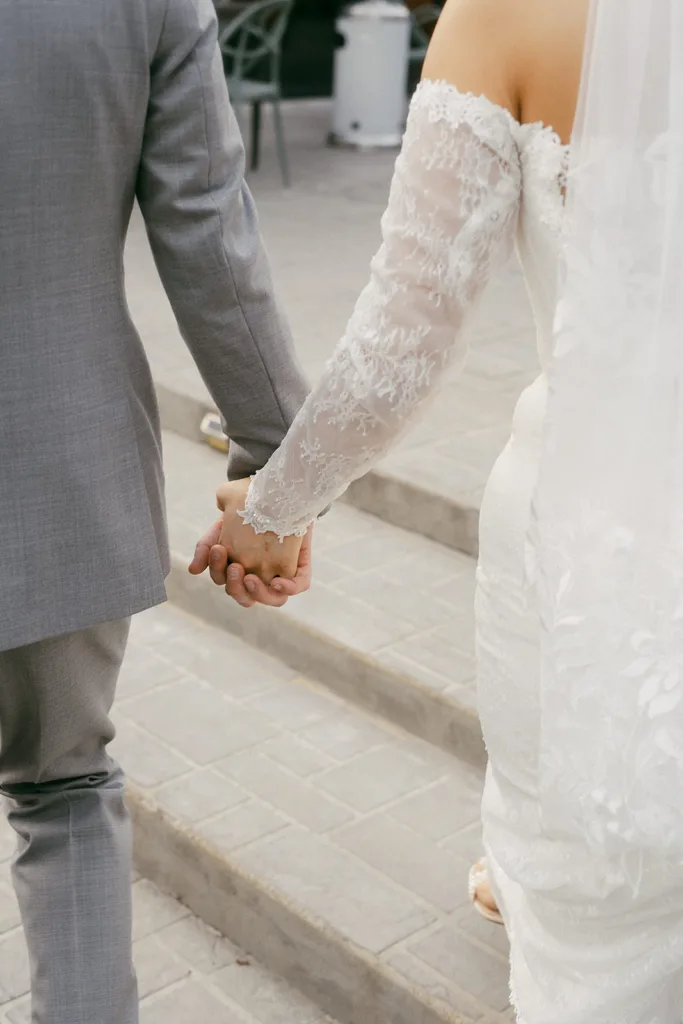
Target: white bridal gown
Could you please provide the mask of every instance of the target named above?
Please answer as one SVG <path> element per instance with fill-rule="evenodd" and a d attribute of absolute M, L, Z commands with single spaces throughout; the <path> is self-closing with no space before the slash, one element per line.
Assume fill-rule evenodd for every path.
<path fill-rule="evenodd" d="M 321 510 L 388 450 L 439 382 L 445 366 L 464 357 L 463 325 L 491 275 L 517 245 L 536 319 L 540 362 L 546 369 L 550 357 L 568 149 L 548 127 L 518 124 L 509 113 L 483 98 L 464 95 L 445 83 L 425 82 L 415 94 L 383 224 L 383 244 L 342 341 L 281 447 L 251 486 L 245 517 L 256 529 L 284 535 L 302 532 Z M 545 834 L 537 798 L 537 762 L 540 724 L 538 616 L 525 582 L 525 549 L 532 496 L 538 472 L 547 388 L 543 373 L 518 401 L 511 439 L 492 472 L 482 506 L 476 614 L 480 713 L 490 759 L 483 809 L 486 846 L 492 875 L 511 938 L 513 999 L 524 1024 L 678 1024 L 683 1014 L 683 869 L 646 861 L 639 896 L 634 899 L 617 864 L 595 859 L 584 846 Z"/>

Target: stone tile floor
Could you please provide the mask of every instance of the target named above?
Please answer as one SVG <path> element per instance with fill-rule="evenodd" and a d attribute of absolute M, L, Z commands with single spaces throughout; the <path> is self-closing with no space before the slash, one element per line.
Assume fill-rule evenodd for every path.
<path fill-rule="evenodd" d="M 141 1024 L 187 1024 L 191 1021 L 200 1021 L 204 1024 L 335 1024 L 321 1010 L 200 921 L 178 902 L 162 892 L 146 879 L 134 881 L 134 954 L 141 1000 Z M 10 859 L 14 844 L 13 834 L 4 820 L 0 824 L 0 1024 L 30 1024 L 28 959 L 17 906 L 10 880 Z"/>
<path fill-rule="evenodd" d="M 480 774 L 446 754 L 357 709 L 241 641 L 167 606 L 144 613 L 135 620 L 115 717 L 118 733 L 113 749 L 133 780 L 172 816 L 218 848 L 235 864 L 347 939 L 451 1005 L 469 1021 L 498 1021 L 509 1005 L 504 933 L 475 919 L 467 900 L 467 874 L 471 861 L 479 855 Z"/>

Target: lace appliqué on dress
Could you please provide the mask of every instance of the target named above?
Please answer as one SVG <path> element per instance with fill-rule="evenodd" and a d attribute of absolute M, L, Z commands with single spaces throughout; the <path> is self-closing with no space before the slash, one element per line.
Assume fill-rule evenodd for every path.
<path fill-rule="evenodd" d="M 372 263 L 370 281 L 360 297 L 343 338 L 280 448 L 253 481 L 243 517 L 257 532 L 302 535 L 321 510 L 384 455 L 436 387 L 450 363 L 462 354 L 462 325 L 495 268 L 513 249 L 522 177 L 511 115 L 482 97 L 464 95 L 444 82 L 423 82 L 414 95 L 402 150 L 397 162 L 388 207 L 382 221 L 383 245 Z"/>
<path fill-rule="evenodd" d="M 539 221 L 559 239 L 566 224 L 564 198 L 567 189 L 571 147 L 565 144 L 552 128 L 540 123 L 516 125 L 516 130 L 521 156 L 524 181 L 534 180 L 533 199 L 538 215 Z"/>

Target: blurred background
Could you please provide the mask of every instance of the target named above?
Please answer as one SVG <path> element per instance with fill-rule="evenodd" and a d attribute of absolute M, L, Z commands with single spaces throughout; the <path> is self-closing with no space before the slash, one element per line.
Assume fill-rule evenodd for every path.
<path fill-rule="evenodd" d="M 335 23 L 349 6 L 348 0 L 293 0 L 287 7 L 287 20 L 282 47 L 282 93 L 285 98 L 328 98 L 332 95 L 334 56 L 339 39 Z M 416 0 L 408 0 L 407 7 L 413 16 L 411 45 L 414 50 L 425 47 L 442 6 L 440 2 L 426 3 Z M 227 26 L 242 10 L 259 5 L 259 0 L 216 0 L 216 6 L 222 26 Z M 417 52 L 414 63 L 419 63 Z"/>

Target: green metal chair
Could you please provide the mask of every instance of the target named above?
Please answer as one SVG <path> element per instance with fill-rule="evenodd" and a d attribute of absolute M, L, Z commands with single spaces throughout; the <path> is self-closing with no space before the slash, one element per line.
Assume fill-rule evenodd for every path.
<path fill-rule="evenodd" d="M 251 168 L 256 169 L 259 163 L 261 108 L 263 103 L 271 103 L 273 107 L 277 149 L 284 186 L 290 185 L 289 167 L 285 143 L 281 105 L 281 88 L 280 79 L 282 43 L 293 5 L 293 0 L 259 0 L 245 7 L 224 25 L 219 34 L 219 42 L 224 61 L 229 91 L 239 119 L 243 107 L 252 107 Z"/>
<path fill-rule="evenodd" d="M 411 11 L 412 27 L 410 58 L 411 63 L 417 63 L 422 64 L 425 58 L 430 41 L 432 31 L 442 12 L 442 7 L 432 2 L 419 5 Z"/>

